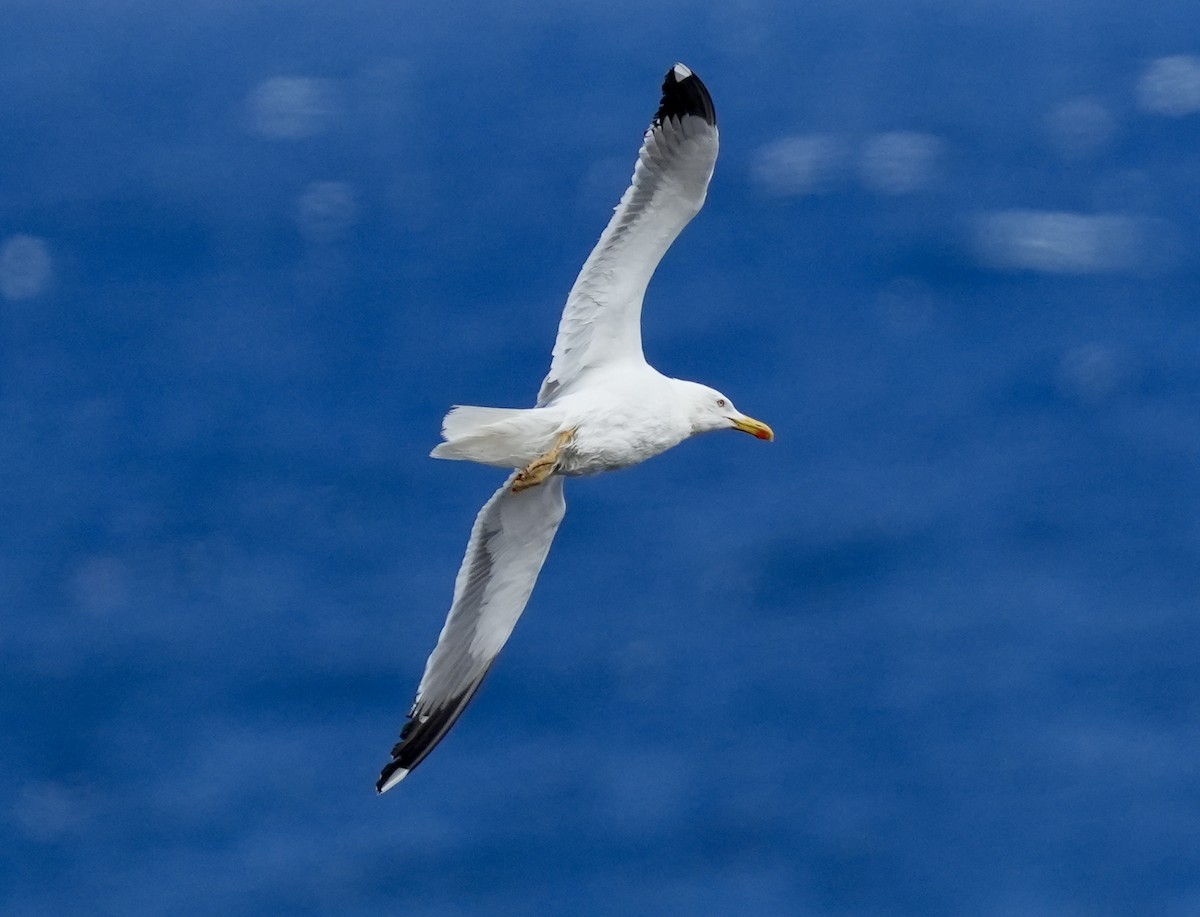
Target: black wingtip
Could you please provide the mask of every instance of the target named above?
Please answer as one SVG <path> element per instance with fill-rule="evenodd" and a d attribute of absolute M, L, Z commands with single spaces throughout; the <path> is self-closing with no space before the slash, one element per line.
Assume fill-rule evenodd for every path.
<path fill-rule="evenodd" d="M 425 713 L 419 713 L 415 707 L 400 733 L 400 741 L 391 749 L 392 760 L 384 767 L 376 784 L 376 792 L 382 794 L 402 780 L 428 756 L 457 721 L 475 695 L 487 673 L 486 669 L 462 692 L 440 706 Z"/>
<path fill-rule="evenodd" d="M 682 63 L 677 63 L 666 73 L 662 89 L 662 98 L 652 126 L 659 126 L 665 119 L 673 117 L 679 119 L 685 116 L 701 117 L 710 125 L 716 125 L 716 113 L 710 94 L 700 78 Z"/>
<path fill-rule="evenodd" d="M 402 770 L 405 772 L 400 775 L 400 779 L 407 775 L 408 769 L 402 767 L 401 763 L 397 760 L 393 760 L 384 767 L 375 786 L 377 794 L 382 794 L 393 784 L 392 779 L 396 772 Z"/>

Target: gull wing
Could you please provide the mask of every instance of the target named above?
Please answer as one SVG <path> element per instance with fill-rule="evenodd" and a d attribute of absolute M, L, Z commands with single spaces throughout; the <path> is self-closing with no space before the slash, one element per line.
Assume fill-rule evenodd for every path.
<path fill-rule="evenodd" d="M 515 494 L 510 491 L 515 474 L 486 503 L 475 519 L 464 560 L 456 579 L 452 606 L 434 651 L 428 659 L 409 718 L 375 787 L 381 794 L 399 782 L 429 754 L 452 727 L 471 700 L 524 610 L 565 511 L 562 476 L 552 476 L 540 485 Z"/>
<path fill-rule="evenodd" d="M 662 256 L 703 204 L 718 152 L 718 133 L 712 100 L 702 81 L 683 64 L 676 64 L 665 76 L 660 106 L 645 134 L 631 183 L 571 290 L 558 329 L 551 367 L 538 395 L 538 406 L 544 406 L 591 368 L 624 361 L 645 362 L 641 344 L 641 307 L 647 285 Z"/>

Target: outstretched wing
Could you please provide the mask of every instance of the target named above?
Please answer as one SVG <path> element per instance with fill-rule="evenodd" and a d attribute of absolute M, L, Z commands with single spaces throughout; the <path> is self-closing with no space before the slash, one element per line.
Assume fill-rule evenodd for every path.
<path fill-rule="evenodd" d="M 382 794 L 400 781 L 432 751 L 461 715 L 508 638 L 525 607 L 564 514 L 563 478 L 555 474 L 542 484 L 514 494 L 510 489 L 515 474 L 486 503 L 475 520 L 465 557 L 456 579 L 452 607 L 418 688 L 415 704 L 375 788 Z"/>
<path fill-rule="evenodd" d="M 641 343 L 641 307 L 647 284 L 666 250 L 703 205 L 718 151 L 716 116 L 710 95 L 700 79 L 685 66 L 678 63 L 666 74 L 660 106 L 645 134 L 632 182 L 571 290 L 559 326 L 551 367 L 538 395 L 538 406 L 545 405 L 590 368 L 623 361 L 644 361 Z"/>

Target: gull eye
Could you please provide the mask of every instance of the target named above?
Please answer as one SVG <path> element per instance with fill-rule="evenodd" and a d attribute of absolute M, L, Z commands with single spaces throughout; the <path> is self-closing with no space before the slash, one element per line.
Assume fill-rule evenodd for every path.
<path fill-rule="evenodd" d="M 727 401 L 723 398 L 718 398 L 716 403 L 719 408 L 723 408 L 727 406 Z"/>

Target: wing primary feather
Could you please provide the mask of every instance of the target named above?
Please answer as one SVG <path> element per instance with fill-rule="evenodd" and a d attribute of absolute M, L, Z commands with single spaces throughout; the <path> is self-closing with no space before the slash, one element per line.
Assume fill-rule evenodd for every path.
<path fill-rule="evenodd" d="M 701 80 L 689 69 L 681 64 L 676 64 L 665 76 L 662 88 L 662 97 L 659 108 L 653 119 L 652 128 L 662 125 L 669 118 L 681 119 L 685 116 L 700 117 L 709 124 L 715 126 L 717 122 L 715 108 L 709 92 Z"/>
<path fill-rule="evenodd" d="M 467 690 L 427 713 L 418 715 L 414 712 L 401 731 L 400 740 L 392 749 L 392 759 L 382 770 L 376 785 L 377 793 L 382 794 L 399 782 L 431 753 L 457 721 L 474 697 L 487 674 L 487 669 L 473 681 Z"/>

